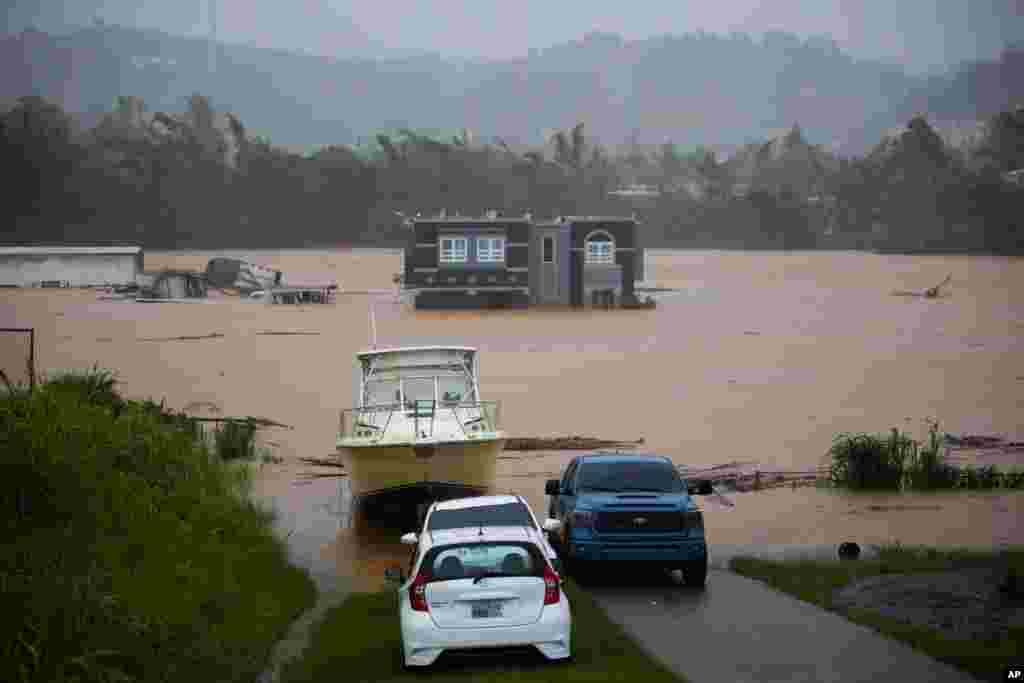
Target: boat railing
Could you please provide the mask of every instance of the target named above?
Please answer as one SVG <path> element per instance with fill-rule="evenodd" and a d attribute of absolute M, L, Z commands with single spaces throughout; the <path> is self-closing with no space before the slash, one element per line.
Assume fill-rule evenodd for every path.
<path fill-rule="evenodd" d="M 404 405 L 396 404 L 346 409 L 342 411 L 340 421 L 340 437 L 344 439 L 351 438 L 374 438 L 386 434 L 390 437 L 404 436 L 413 441 L 421 439 L 433 438 L 438 425 L 457 424 L 463 438 L 470 438 L 474 433 L 499 431 L 500 404 L 495 401 L 471 402 L 438 402 L 431 400 L 418 400 Z"/>

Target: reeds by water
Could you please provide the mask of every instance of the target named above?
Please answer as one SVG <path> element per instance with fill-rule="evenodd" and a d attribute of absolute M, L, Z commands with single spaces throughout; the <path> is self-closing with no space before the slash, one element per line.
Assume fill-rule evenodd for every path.
<path fill-rule="evenodd" d="M 1024 471 L 1013 470 L 1001 473 L 995 465 L 974 468 L 970 466 L 960 467 L 945 462 L 944 435 L 940 435 L 938 424 L 933 422 L 929 427 L 928 442 L 923 444 L 894 428 L 888 436 L 844 433 L 836 437 L 828 455 L 830 461 L 829 482 L 835 486 L 857 490 L 911 490 L 1024 488 Z"/>

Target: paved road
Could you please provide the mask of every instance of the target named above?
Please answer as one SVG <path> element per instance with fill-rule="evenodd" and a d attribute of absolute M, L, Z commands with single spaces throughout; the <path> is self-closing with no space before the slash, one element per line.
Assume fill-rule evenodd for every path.
<path fill-rule="evenodd" d="M 765 584 L 716 568 L 709 573 L 707 587 L 702 591 L 684 588 L 660 577 L 600 578 L 586 586 L 614 621 L 622 625 L 647 652 L 694 683 L 755 683 L 779 682 L 838 683 L 878 681 L 927 681 L 935 683 L 976 683 L 972 677 L 837 615 L 768 588 Z M 813 556 L 827 552 L 804 548 L 804 555 Z M 727 553 L 720 548 L 714 560 L 720 564 Z M 793 550 L 784 553 L 776 547 L 774 555 L 792 556 Z"/>

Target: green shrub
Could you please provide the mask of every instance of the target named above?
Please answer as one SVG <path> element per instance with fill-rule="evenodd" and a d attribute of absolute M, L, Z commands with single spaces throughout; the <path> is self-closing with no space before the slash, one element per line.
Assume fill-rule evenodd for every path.
<path fill-rule="evenodd" d="M 928 444 L 922 445 L 894 428 L 889 437 L 865 434 L 840 434 L 835 440 L 828 454 L 830 461 L 829 483 L 851 489 L 872 490 L 890 490 L 985 489 L 1005 488 L 1016 489 L 1024 487 L 1024 472 L 1016 471 L 1002 473 L 993 465 L 978 467 L 958 467 L 944 462 L 944 437 L 940 435 L 937 423 L 931 423 L 929 430 Z"/>
<path fill-rule="evenodd" d="M 230 420 L 223 423 L 214 434 L 215 452 L 223 461 L 228 461 L 242 459 L 249 459 L 255 457 L 255 427 L 251 423 L 240 420 Z"/>
<path fill-rule="evenodd" d="M 272 644 L 314 597 L 314 588 L 306 573 L 289 565 L 282 542 L 271 533 L 270 517 L 242 494 L 246 471 L 228 466 L 195 441 L 191 423 L 145 402 L 126 401 L 118 395 L 111 376 L 96 372 L 60 376 L 29 393 L 0 396 L 0 461 L 4 472 L 0 492 L 0 681 L 252 681 L 259 674 Z"/>

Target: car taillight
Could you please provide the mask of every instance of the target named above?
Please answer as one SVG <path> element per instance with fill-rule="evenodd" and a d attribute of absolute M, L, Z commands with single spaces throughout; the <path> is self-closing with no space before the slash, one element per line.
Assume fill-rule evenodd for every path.
<path fill-rule="evenodd" d="M 425 593 L 427 581 L 427 577 L 421 570 L 417 575 L 409 588 L 410 604 L 413 610 L 418 611 L 429 612 Z"/>
<path fill-rule="evenodd" d="M 559 603 L 560 597 L 559 577 L 548 564 L 545 564 L 544 573 L 545 590 L 544 599 L 544 605 L 554 605 Z"/>
<path fill-rule="evenodd" d="M 704 528 L 702 512 L 698 510 L 696 511 L 687 511 L 682 513 L 682 518 L 683 528 L 687 530 L 700 530 Z"/>
<path fill-rule="evenodd" d="M 594 511 L 586 510 L 577 510 L 572 513 L 571 518 L 571 526 L 578 528 L 593 528 L 596 517 L 596 513 Z"/>

